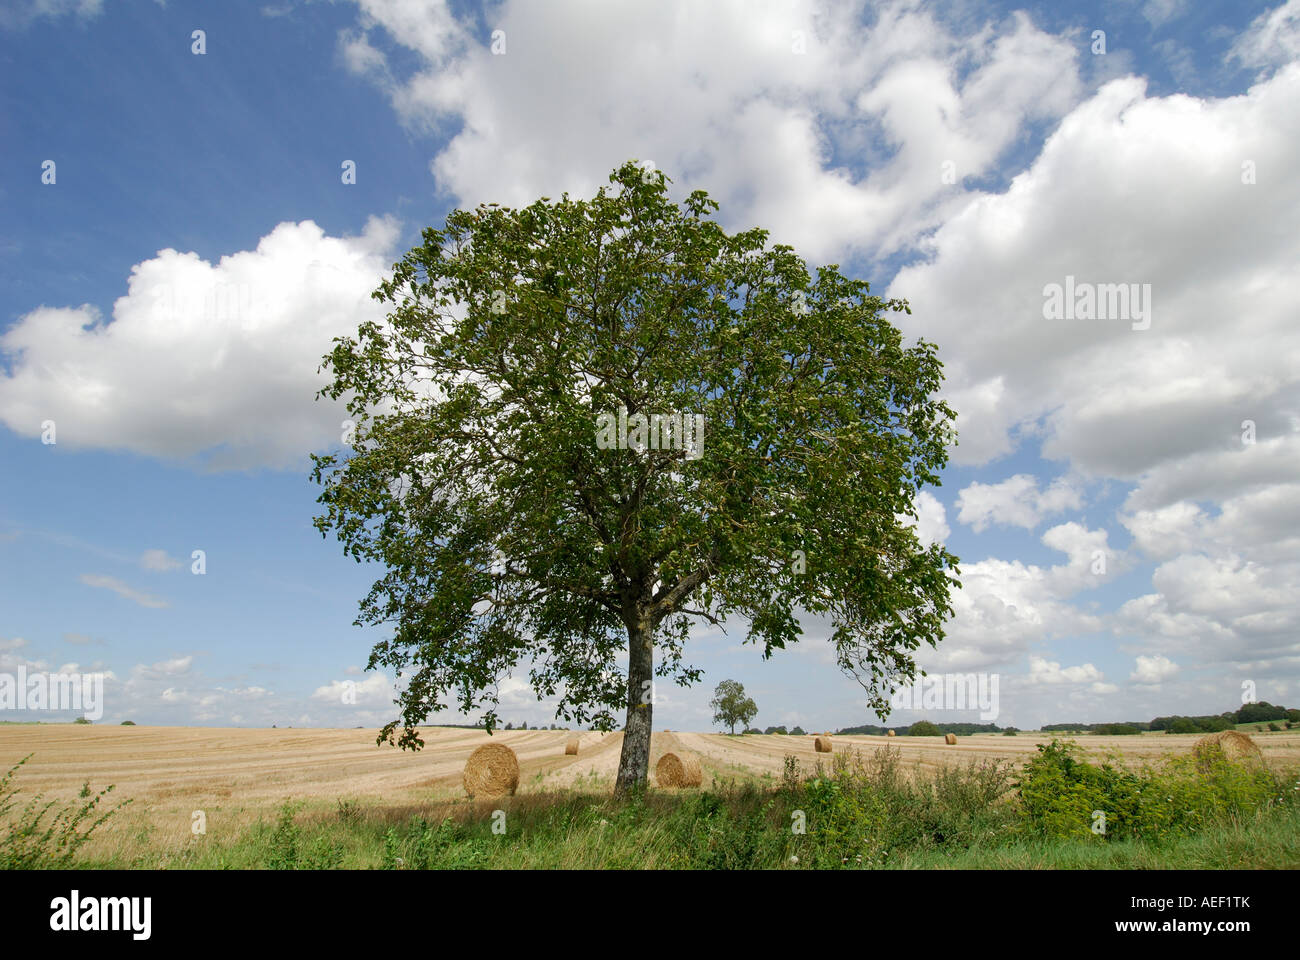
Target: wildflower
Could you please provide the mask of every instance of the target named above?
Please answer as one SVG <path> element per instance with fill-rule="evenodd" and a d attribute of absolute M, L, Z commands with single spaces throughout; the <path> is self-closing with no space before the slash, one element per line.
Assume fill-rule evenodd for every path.
<path fill-rule="evenodd" d="M 798 859 L 797 855 L 792 855 L 790 858 L 790 862 L 794 863 L 798 863 Z"/>

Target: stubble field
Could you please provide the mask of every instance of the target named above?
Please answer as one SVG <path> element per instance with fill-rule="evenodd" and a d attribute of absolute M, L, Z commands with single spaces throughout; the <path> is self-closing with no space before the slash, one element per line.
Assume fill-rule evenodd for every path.
<path fill-rule="evenodd" d="M 93 792 L 114 784 L 109 804 L 132 800 L 93 837 L 88 853 L 171 848 L 190 840 L 195 811 L 202 811 L 208 834 L 231 835 L 274 817 L 276 808 L 291 800 L 323 812 L 344 801 L 397 821 L 433 804 L 466 799 L 460 774 L 472 750 L 487 742 L 505 743 L 518 754 L 521 770 L 518 794 L 611 793 L 619 759 L 621 733 L 582 732 L 579 754 L 565 756 L 565 731 L 498 731 L 490 738 L 482 730 L 424 728 L 425 749 L 414 753 L 375 743 L 375 730 L 106 727 L 74 725 L 0 725 L 0 771 L 32 754 L 16 779 L 23 799 L 39 793 L 52 800 L 75 801 L 87 783 Z M 664 751 L 691 751 L 701 757 L 705 790 L 722 780 L 779 782 L 787 754 L 797 757 L 805 773 L 831 758 L 814 750 L 814 737 L 655 732 L 652 741 L 651 770 Z M 940 766 L 991 758 L 1025 762 L 1050 735 L 970 735 L 949 746 L 937 737 L 835 736 L 834 751 L 841 754 L 850 748 L 866 754 L 886 745 L 899 750 L 904 767 L 913 777 L 931 774 Z M 1113 737 L 1084 735 L 1074 738 L 1095 757 L 1113 753 L 1134 764 L 1192 750 L 1198 735 L 1149 734 Z M 1300 732 L 1253 734 L 1270 766 L 1300 764 Z"/>

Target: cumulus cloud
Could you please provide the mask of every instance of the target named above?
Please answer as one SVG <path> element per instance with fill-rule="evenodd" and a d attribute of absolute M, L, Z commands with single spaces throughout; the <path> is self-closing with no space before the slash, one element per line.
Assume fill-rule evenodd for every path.
<path fill-rule="evenodd" d="M 1024 13 L 1000 22 L 949 27 L 913 0 L 891 3 L 690 2 L 615 4 L 506 2 L 495 8 L 486 29 L 454 14 L 448 4 L 358 0 L 359 24 L 339 34 L 340 56 L 349 68 L 381 85 L 403 120 L 416 127 L 457 130 L 430 165 L 441 186 L 465 205 L 491 200 L 516 205 L 563 192 L 587 196 L 630 154 L 668 172 L 681 192 L 704 187 L 722 203 L 722 214 L 733 225 L 761 224 L 804 254 L 821 260 L 852 249 L 891 250 L 911 242 L 916 233 L 937 224 L 961 202 L 964 178 L 988 175 L 1028 124 L 1060 117 L 1080 93 L 1074 45 L 1038 29 Z M 831 158 L 852 155 L 869 159 L 869 173 L 859 176 Z M 491 31 L 502 30 L 505 56 L 492 55 Z M 393 66 L 415 53 L 416 68 L 404 72 Z"/>
<path fill-rule="evenodd" d="M 1136 668 L 1129 678 L 1132 682 L 1143 685 L 1158 685 L 1176 675 L 1180 669 L 1178 665 L 1166 657 L 1161 655 L 1136 657 Z"/>
<path fill-rule="evenodd" d="M 1104 674 L 1091 663 L 1062 668 L 1059 662 L 1049 661 L 1042 657 L 1031 657 L 1028 677 L 1029 683 L 1055 685 L 1059 684 L 1086 685 L 1091 692 L 1101 694 L 1117 692 L 1118 686 L 1104 682 Z"/>
<path fill-rule="evenodd" d="M 1041 436 L 1043 456 L 1068 463 L 1076 473 L 1156 484 L 1190 458 L 1228 457 L 1241 449 L 1240 422 L 1255 419 L 1260 439 L 1289 449 L 1297 434 L 1300 334 L 1294 323 L 1291 291 L 1300 238 L 1290 226 L 1300 205 L 1300 180 L 1282 174 L 1300 132 L 1300 64 L 1292 64 L 1239 96 L 1205 100 L 1179 95 L 1151 99 L 1137 76 L 1113 80 L 1066 115 L 1031 165 L 1003 193 L 973 198 L 927 241 L 928 259 L 900 270 L 887 292 L 910 299 L 913 315 L 899 319 L 905 330 L 941 344 L 961 438 L 954 461 L 981 465 L 1013 451 L 1023 435 Z M 1151 284 L 1150 328 L 1133 329 L 1134 319 L 1054 320 L 1044 318 L 1045 288 L 1072 279 L 1082 284 Z M 1224 333 L 1221 303 L 1233 303 L 1232 335 Z M 1275 449 L 1271 459 L 1291 462 L 1292 454 Z M 1256 172 L 1252 184 L 1243 166 L 1249 160 Z M 1264 470 L 1263 456 L 1250 469 Z"/>
<path fill-rule="evenodd" d="M 937 649 L 918 652 L 918 663 L 926 669 L 960 671 L 1006 667 L 1020 660 L 1032 646 L 1058 637 L 1097 632 L 1105 627 L 1105 618 L 1079 607 L 1072 600 L 1077 594 L 1105 585 L 1131 566 L 1131 561 L 1123 552 L 1110 549 L 1106 530 L 1091 530 L 1078 523 L 1065 523 L 1046 530 L 1041 539 L 1045 545 L 1066 555 L 1066 562 L 1048 567 L 992 557 L 961 565 L 961 589 L 950 590 L 954 616 L 945 629 L 947 637 Z"/>
<path fill-rule="evenodd" d="M 1083 507 L 1082 492 L 1066 478 L 1059 478 L 1040 491 L 1036 477 L 1028 474 L 1018 474 L 997 484 L 972 483 L 960 491 L 957 503 L 959 520 L 979 532 L 994 524 L 999 524 L 1034 529 L 1046 515 Z"/>
<path fill-rule="evenodd" d="M 382 319 L 384 311 L 369 295 L 390 268 L 398 227 L 391 219 L 371 218 L 360 237 L 330 238 L 313 222 L 281 223 L 252 250 L 231 254 L 214 265 L 191 253 L 166 250 L 133 268 L 126 295 L 114 302 L 112 322 L 104 322 L 93 307 L 61 308 L 41 307 L 22 316 L 0 339 L 0 352 L 8 356 L 11 372 L 0 371 L 0 421 L 21 435 L 37 436 L 45 419 L 55 420 L 59 446 L 125 449 L 159 458 L 199 460 L 211 468 L 287 467 L 302 462 L 307 453 L 338 442 L 343 405 L 314 399 L 326 378 L 317 370 L 335 335 L 354 334 L 361 321 Z"/>

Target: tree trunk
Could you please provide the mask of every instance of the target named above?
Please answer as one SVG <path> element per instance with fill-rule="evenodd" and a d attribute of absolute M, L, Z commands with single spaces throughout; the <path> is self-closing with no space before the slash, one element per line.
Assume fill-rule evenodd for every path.
<path fill-rule="evenodd" d="M 631 789 L 644 786 L 648 777 L 652 723 L 653 656 L 652 627 L 643 621 L 634 627 L 629 627 L 628 709 L 619 767 L 615 787 L 615 794 L 620 795 Z"/>

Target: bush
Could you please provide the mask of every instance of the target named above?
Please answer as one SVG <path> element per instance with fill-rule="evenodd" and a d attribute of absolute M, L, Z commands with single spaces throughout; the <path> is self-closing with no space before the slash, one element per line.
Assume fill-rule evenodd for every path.
<path fill-rule="evenodd" d="M 122 721 L 121 725 L 136 725 L 134 721 L 129 720 L 126 720 Z"/>
<path fill-rule="evenodd" d="M 928 721 L 919 721 L 911 725 L 908 731 L 908 735 L 915 736 L 939 736 L 943 734 L 942 730 L 934 724 Z"/>
<path fill-rule="evenodd" d="M 5 836 L 0 842 L 0 869 L 69 868 L 78 850 L 88 841 L 95 830 L 131 800 L 125 801 L 114 808 L 95 815 L 101 800 L 114 789 L 112 785 L 92 795 L 87 784 L 81 795 L 83 802 L 78 806 L 69 804 L 60 807 L 55 800 L 42 803 L 42 795 L 38 794 L 31 799 L 13 822 L 7 823 Z M 12 767 L 0 780 L 0 822 L 5 821 L 14 808 L 18 791 L 12 784 L 16 773 L 32 756 L 28 755 Z"/>
<path fill-rule="evenodd" d="M 1003 799 L 1011 788 L 1009 761 L 983 761 L 943 767 L 931 778 L 909 778 L 903 774 L 900 749 L 884 746 L 865 760 L 851 748 L 835 755 L 830 773 L 818 763 L 815 774 L 796 789 L 792 803 L 807 813 L 807 835 L 794 844 L 800 863 L 811 867 L 880 866 L 898 852 L 919 847 L 965 848 L 977 843 L 993 845 L 1015 836 L 1015 809 Z M 794 775 L 789 758 L 785 780 L 787 791 Z"/>
<path fill-rule="evenodd" d="M 1024 830 L 1032 835 L 1054 839 L 1096 836 L 1109 840 L 1139 838 L 1155 841 L 1192 833 L 1206 824 L 1249 816 L 1277 802 L 1291 802 L 1267 768 L 1234 763 L 1221 755 L 1201 760 L 1191 755 L 1173 757 L 1135 773 L 1109 762 L 1097 765 L 1081 758 L 1078 744 L 1054 740 L 1049 745 L 1038 744 L 1039 755 L 1026 764 L 1017 786 Z M 1093 834 L 1096 810 L 1104 813 L 1105 834 Z"/>
<path fill-rule="evenodd" d="M 83 716 L 75 718 L 72 722 L 75 724 L 88 725 L 93 722 L 87 718 Z"/>
<path fill-rule="evenodd" d="M 1018 729 L 1014 727 L 1008 727 L 1003 730 L 1003 736 L 1014 736 L 1018 735 Z"/>

